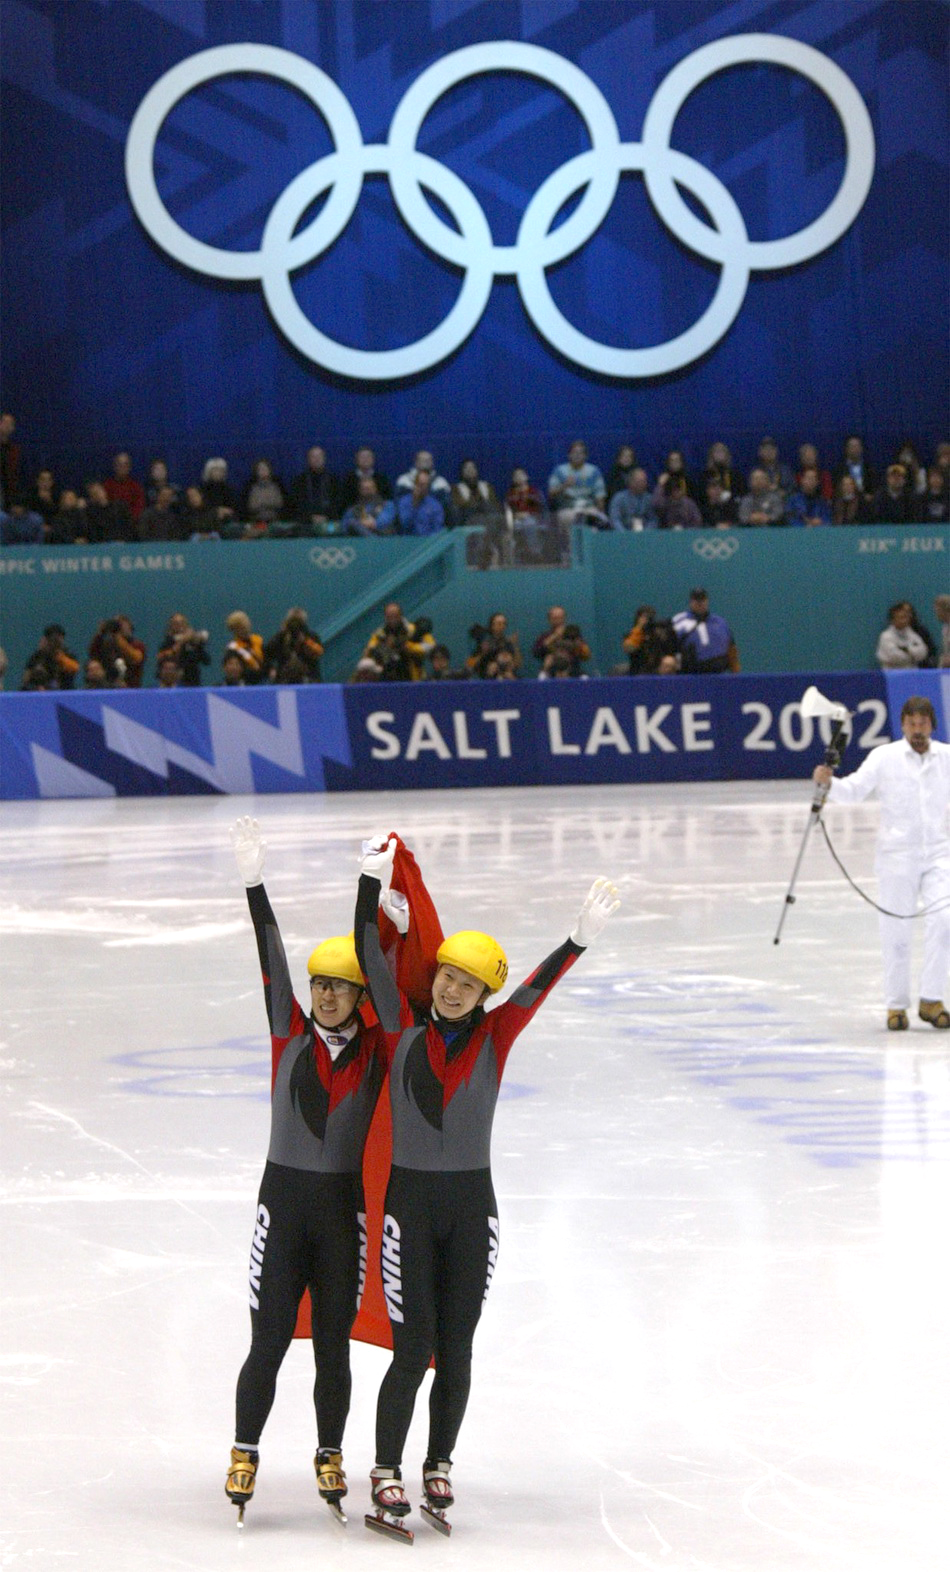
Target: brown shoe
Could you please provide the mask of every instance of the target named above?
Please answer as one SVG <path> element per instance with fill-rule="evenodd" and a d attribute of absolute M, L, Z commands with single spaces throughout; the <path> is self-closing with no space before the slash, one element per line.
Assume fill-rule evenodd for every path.
<path fill-rule="evenodd" d="M 902 1031 L 908 1029 L 908 1017 L 906 1011 L 899 1009 L 895 1009 L 887 1011 L 887 1029 L 890 1031 Z"/>
<path fill-rule="evenodd" d="M 950 1013 L 944 1005 L 942 1000 L 928 1000 L 920 999 L 918 1013 L 920 1019 L 939 1029 L 950 1029 Z"/>

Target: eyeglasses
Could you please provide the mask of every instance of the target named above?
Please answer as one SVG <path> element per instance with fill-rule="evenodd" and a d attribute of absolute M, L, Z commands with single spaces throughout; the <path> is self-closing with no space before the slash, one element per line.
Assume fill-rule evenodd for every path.
<path fill-rule="evenodd" d="M 310 980 L 311 988 L 316 988 L 321 991 L 328 990 L 335 995 L 344 994 L 349 991 L 356 989 L 357 985 L 345 979 L 319 976 L 312 976 Z"/>

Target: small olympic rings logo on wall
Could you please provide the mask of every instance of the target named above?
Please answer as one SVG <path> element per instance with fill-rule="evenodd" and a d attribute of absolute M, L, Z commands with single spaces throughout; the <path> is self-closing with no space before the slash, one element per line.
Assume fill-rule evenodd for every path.
<path fill-rule="evenodd" d="M 742 307 L 751 271 L 791 267 L 813 259 L 843 236 L 864 205 L 874 171 L 875 141 L 868 110 L 850 78 L 824 54 L 799 40 L 751 32 L 721 39 L 691 52 L 660 84 L 646 112 L 640 142 L 622 142 L 612 111 L 597 86 L 577 66 L 548 49 L 516 41 L 484 42 L 456 50 L 428 67 L 408 89 L 395 111 L 387 143 L 365 145 L 350 102 L 325 72 L 287 49 L 248 43 L 212 47 L 181 62 L 156 81 L 137 109 L 127 137 L 125 167 L 130 202 L 155 244 L 185 266 L 212 279 L 260 281 L 270 313 L 287 340 L 312 363 L 355 380 L 374 381 L 408 377 L 431 368 L 455 352 L 474 330 L 485 310 L 495 277 L 516 277 L 524 309 L 541 335 L 570 362 L 612 378 L 635 379 L 666 374 L 695 362 L 722 339 Z M 330 129 L 335 150 L 299 173 L 276 199 L 257 250 L 235 252 L 196 240 L 171 217 L 159 193 L 154 172 L 155 144 L 166 117 L 194 88 L 235 73 L 263 75 L 289 84 L 311 101 Z M 691 93 L 714 74 L 745 62 L 777 64 L 804 76 L 827 96 L 842 123 L 846 162 L 839 190 L 821 216 L 785 238 L 752 242 L 734 199 L 718 178 L 697 161 L 669 146 L 674 121 Z M 585 246 L 608 215 L 622 173 L 641 171 L 653 207 L 669 231 L 692 252 L 722 267 L 712 302 L 692 327 L 659 346 L 623 349 L 589 338 L 566 320 L 551 296 L 545 271 Z M 345 346 L 320 330 L 300 311 L 290 276 L 322 255 L 340 238 L 356 207 L 366 174 L 387 174 L 397 208 L 409 229 L 431 252 L 464 271 L 463 285 L 453 308 L 437 327 L 404 348 L 376 351 Z M 586 126 L 592 146 L 556 169 L 535 193 L 522 216 L 515 245 L 495 245 L 485 214 L 469 187 L 445 165 L 416 149 L 422 123 L 442 94 L 474 75 L 505 71 L 540 79 L 568 97 Z M 427 202 L 424 189 L 444 204 L 458 228 L 444 222 Z M 297 233 L 295 228 L 312 203 L 328 191 L 322 210 Z M 578 191 L 584 192 L 568 219 L 551 229 L 562 206 Z M 680 187 L 691 193 L 712 219 L 707 224 L 685 203 Z"/>
<path fill-rule="evenodd" d="M 313 566 L 321 570 L 345 569 L 352 564 L 356 556 L 355 550 L 352 546 L 332 545 L 313 546 L 309 553 L 309 559 Z"/>
<path fill-rule="evenodd" d="M 739 549 L 739 541 L 734 535 L 718 534 L 713 536 L 702 536 L 693 542 L 693 552 L 706 561 L 728 561 Z"/>

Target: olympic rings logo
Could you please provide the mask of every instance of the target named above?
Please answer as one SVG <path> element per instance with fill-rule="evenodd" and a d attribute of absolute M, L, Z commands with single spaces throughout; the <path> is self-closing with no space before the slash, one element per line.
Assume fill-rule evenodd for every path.
<path fill-rule="evenodd" d="M 735 536 L 723 534 L 709 537 L 703 536 L 693 541 L 693 552 L 707 561 L 727 561 L 739 550 L 739 541 Z"/>
<path fill-rule="evenodd" d="M 455 352 L 475 329 L 486 307 L 495 277 L 516 277 L 523 306 L 538 332 L 569 361 L 609 377 L 635 380 L 670 373 L 694 362 L 721 341 L 742 307 L 751 271 L 793 267 L 818 256 L 846 232 L 864 205 L 874 171 L 875 141 L 868 110 L 850 78 L 827 56 L 798 40 L 752 32 L 721 39 L 699 48 L 674 67 L 657 89 L 644 118 L 641 142 L 623 142 L 607 100 L 583 70 L 548 49 L 516 41 L 484 42 L 457 50 L 428 67 L 407 90 L 393 117 L 387 143 L 364 145 L 355 113 L 339 87 L 321 69 L 286 49 L 248 43 L 213 47 L 178 63 L 153 85 L 135 112 L 126 143 L 125 179 L 134 211 L 151 238 L 179 263 L 210 278 L 259 281 L 270 313 L 287 340 L 310 362 L 351 379 L 373 381 L 403 378 L 430 369 Z M 194 88 L 235 73 L 263 75 L 293 86 L 317 108 L 330 130 L 335 150 L 296 175 L 269 213 L 258 250 L 235 252 L 196 240 L 171 217 L 159 193 L 154 172 L 155 144 L 166 117 Z M 713 173 L 669 144 L 674 121 L 691 92 L 719 71 L 747 62 L 773 63 L 801 74 L 826 94 L 841 121 L 845 140 L 845 168 L 838 191 L 820 217 L 785 238 L 752 242 L 733 196 Z M 692 252 L 722 267 L 712 302 L 692 327 L 659 346 L 623 349 L 589 338 L 566 320 L 550 295 L 545 270 L 573 254 L 592 238 L 613 204 L 621 173 L 641 171 L 651 203 L 668 230 Z M 440 325 L 412 344 L 376 352 L 347 346 L 323 333 L 300 311 L 290 276 L 325 253 L 342 234 L 359 201 L 364 175 L 387 174 L 398 211 L 419 242 L 465 274 L 457 301 Z M 551 173 L 528 203 L 513 246 L 495 245 L 484 212 L 467 185 L 446 166 L 416 149 L 421 124 L 442 95 L 469 77 L 503 70 L 539 79 L 567 96 L 585 124 L 592 146 Z M 429 206 L 423 188 L 441 200 L 458 227 L 454 230 Z M 312 203 L 329 191 L 324 207 L 298 234 L 295 227 Z M 691 211 L 677 187 L 689 190 L 713 220 L 708 224 Z M 550 227 L 564 205 L 577 191 L 584 191 L 574 211 L 556 228 Z"/>
<path fill-rule="evenodd" d="M 344 569 L 351 565 L 357 555 L 353 546 L 325 545 L 312 547 L 309 553 L 309 559 L 313 566 L 321 570 Z"/>

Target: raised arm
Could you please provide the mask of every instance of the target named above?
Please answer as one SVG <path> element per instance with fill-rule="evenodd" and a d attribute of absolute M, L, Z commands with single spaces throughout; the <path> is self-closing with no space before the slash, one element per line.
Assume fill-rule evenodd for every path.
<path fill-rule="evenodd" d="M 262 874 L 266 848 L 256 819 L 244 816 L 231 827 L 231 839 L 239 871 L 245 884 L 250 913 L 254 926 L 262 974 L 267 1015 L 275 1050 L 275 1064 L 278 1043 L 283 1045 L 305 1018 L 294 998 L 289 968 L 277 923 L 262 881 Z"/>
<path fill-rule="evenodd" d="M 354 937 L 358 960 L 366 980 L 370 998 L 384 1032 L 392 1039 L 408 1021 L 407 1008 L 383 954 L 379 936 L 378 909 L 384 890 L 388 901 L 396 845 L 395 838 L 380 846 L 377 842 L 370 842 L 362 857 L 354 923 Z"/>
<path fill-rule="evenodd" d="M 569 937 L 545 959 L 504 1004 L 490 1012 L 492 1037 L 496 1047 L 499 1076 L 512 1045 L 557 983 L 599 934 L 620 904 L 618 888 L 608 879 L 601 877 L 594 881 L 581 908 Z"/>

